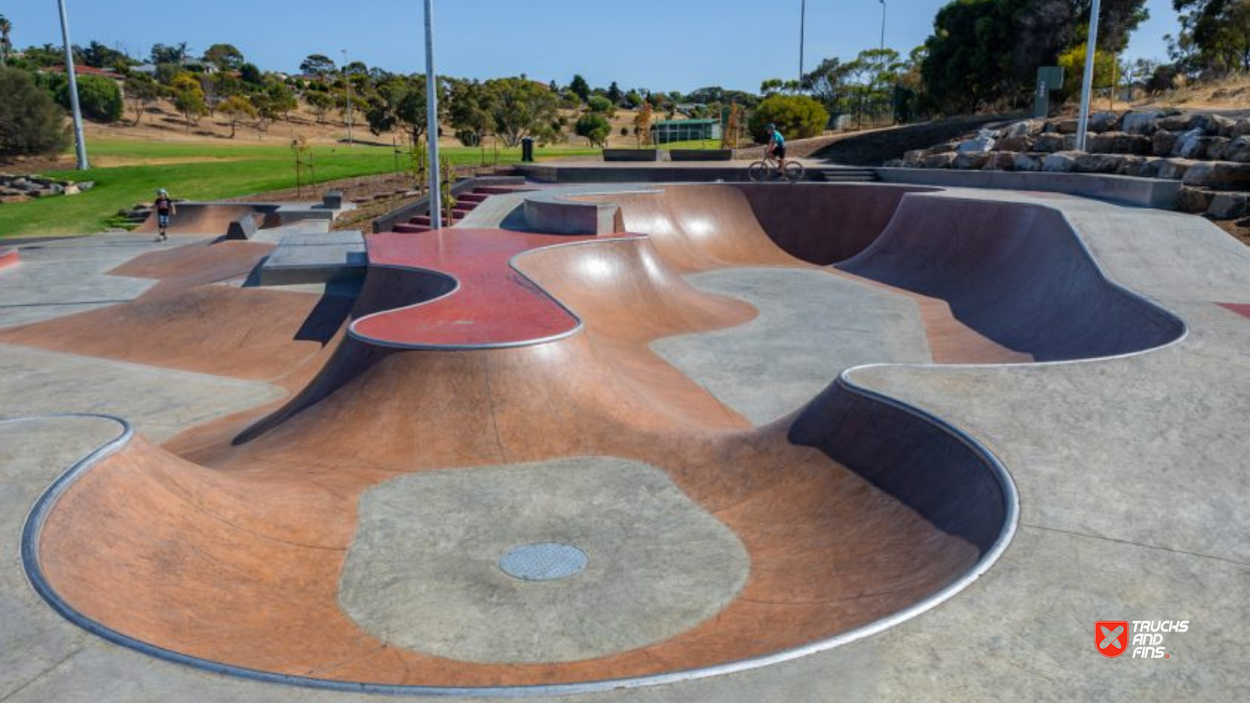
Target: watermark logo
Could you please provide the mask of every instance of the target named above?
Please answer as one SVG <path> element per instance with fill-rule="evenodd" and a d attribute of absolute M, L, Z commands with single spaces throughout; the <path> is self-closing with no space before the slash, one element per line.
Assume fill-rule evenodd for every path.
<path fill-rule="evenodd" d="M 1115 658 L 1123 654 L 1127 649 L 1129 638 L 1129 621 L 1097 621 L 1095 628 L 1095 642 L 1098 652 L 1106 657 Z"/>
<path fill-rule="evenodd" d="M 1165 635 L 1169 641 L 1173 635 L 1188 632 L 1189 620 L 1138 621 L 1096 621 L 1095 626 L 1095 645 L 1099 653 L 1108 658 L 1116 658 L 1131 651 L 1130 659 L 1170 659 L 1171 655 L 1164 646 Z"/>

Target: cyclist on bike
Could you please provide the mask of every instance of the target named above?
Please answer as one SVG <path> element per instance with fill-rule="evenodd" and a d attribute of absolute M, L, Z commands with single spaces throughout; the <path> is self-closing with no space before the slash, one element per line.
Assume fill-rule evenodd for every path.
<path fill-rule="evenodd" d="M 785 138 L 777 129 L 775 124 L 770 123 L 767 127 L 768 133 L 768 145 L 766 149 L 766 156 L 771 156 L 777 159 L 779 163 L 778 169 L 780 173 L 785 174 L 786 156 Z"/>

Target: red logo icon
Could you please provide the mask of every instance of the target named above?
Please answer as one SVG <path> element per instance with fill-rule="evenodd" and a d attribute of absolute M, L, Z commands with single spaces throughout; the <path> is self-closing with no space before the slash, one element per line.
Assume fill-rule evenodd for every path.
<path fill-rule="evenodd" d="M 1095 642 L 1098 652 L 1107 658 L 1116 658 L 1126 651 L 1129 640 L 1129 621 L 1097 621 L 1095 628 Z"/>

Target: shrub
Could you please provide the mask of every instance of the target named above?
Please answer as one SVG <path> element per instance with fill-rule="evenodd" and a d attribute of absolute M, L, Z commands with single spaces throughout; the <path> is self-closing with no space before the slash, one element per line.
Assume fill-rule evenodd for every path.
<path fill-rule="evenodd" d="M 787 95 L 773 95 L 761 102 L 749 120 L 749 129 L 759 143 L 767 139 L 766 128 L 769 123 L 774 123 L 787 139 L 797 139 L 813 137 L 821 134 L 830 119 L 828 113 L 819 102 L 807 96 Z"/>
<path fill-rule="evenodd" d="M 591 146 L 604 145 L 607 137 L 611 130 L 611 126 L 605 117 L 597 113 L 588 113 L 580 118 L 575 126 L 575 133 L 587 139 Z"/>
<path fill-rule="evenodd" d="M 61 152 L 69 145 L 70 139 L 64 112 L 54 101 L 26 72 L 11 68 L 0 68 L 0 156 L 49 154 Z"/>
<path fill-rule="evenodd" d="M 124 104 L 120 88 L 114 80 L 99 76 L 83 75 L 77 77 L 77 83 L 80 107 L 84 117 L 97 121 L 109 123 L 120 120 L 123 115 Z M 57 101 L 66 109 L 70 109 L 69 84 L 67 76 L 54 74 L 49 80 L 49 88 Z"/>

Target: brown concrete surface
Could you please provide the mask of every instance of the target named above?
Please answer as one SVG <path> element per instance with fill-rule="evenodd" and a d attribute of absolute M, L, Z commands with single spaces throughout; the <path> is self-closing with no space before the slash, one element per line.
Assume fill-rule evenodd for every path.
<path fill-rule="evenodd" d="M 277 205 L 262 206 L 247 204 L 213 203 L 175 203 L 176 214 L 172 215 L 167 232 L 172 235 L 181 234 L 204 234 L 225 235 L 232 221 L 244 216 L 251 215 L 263 221 L 267 213 L 277 209 Z M 136 231 L 145 233 L 158 231 L 157 215 L 154 211 Z"/>
<path fill-rule="evenodd" d="M 599 197 L 621 204 L 624 229 L 649 235 L 541 249 L 518 257 L 516 268 L 583 319 L 582 331 L 559 341 L 507 349 L 456 351 L 395 351 L 339 335 L 314 358 L 287 340 L 293 316 L 308 315 L 309 305 L 270 295 L 227 301 L 192 285 L 109 311 L 109 319 L 76 316 L 50 336 L 88 338 L 98 324 L 114 321 L 118 339 L 87 352 L 150 359 L 139 347 L 147 317 L 175 345 L 223 355 L 223 366 L 261 377 L 302 358 L 309 383 L 282 408 L 264 408 L 194 429 L 160 447 L 138 439 L 72 484 L 48 517 L 38 551 L 50 584 L 79 612 L 128 636 L 190 656 L 262 671 L 357 682 L 464 687 L 577 682 L 637 676 L 723 664 L 824 640 L 912 606 L 965 574 L 1001 529 L 1002 499 L 962 445 L 905 413 L 891 414 L 835 385 L 791 418 L 757 429 L 648 349 L 653 339 L 741 324 L 754 316 L 748 305 L 691 288 L 679 274 L 729 266 L 813 266 L 788 252 L 819 259 L 851 257 L 836 274 L 923 298 L 928 336 L 947 362 L 1079 357 L 1164 343 L 1173 332 L 1166 317 L 1103 281 L 1063 221 L 1040 210 L 980 210 L 888 188 L 791 190 L 707 185 Z M 368 488 L 403 473 L 598 455 L 624 457 L 661 467 L 686 494 L 736 532 L 751 556 L 746 588 L 719 615 L 672 639 L 612 656 L 552 665 L 485 665 L 451 661 L 396 648 L 359 629 L 337 606 L 338 577 L 355 528 L 357 498 Z M 447 290 L 428 281 L 394 286 L 395 275 L 372 269 L 354 315 L 405 305 Z M 232 355 L 194 337 L 216 335 L 246 308 L 251 314 L 233 324 L 255 332 L 281 363 L 261 353 Z M 201 283 L 198 271 L 181 275 L 180 258 L 203 255 L 190 247 L 138 267 Z M 805 225 L 811 240 L 782 216 L 802 199 L 830 198 Z M 223 316 L 195 316 L 196 300 L 223 306 Z M 947 256 L 936 246 L 943 238 L 960 246 Z"/>

